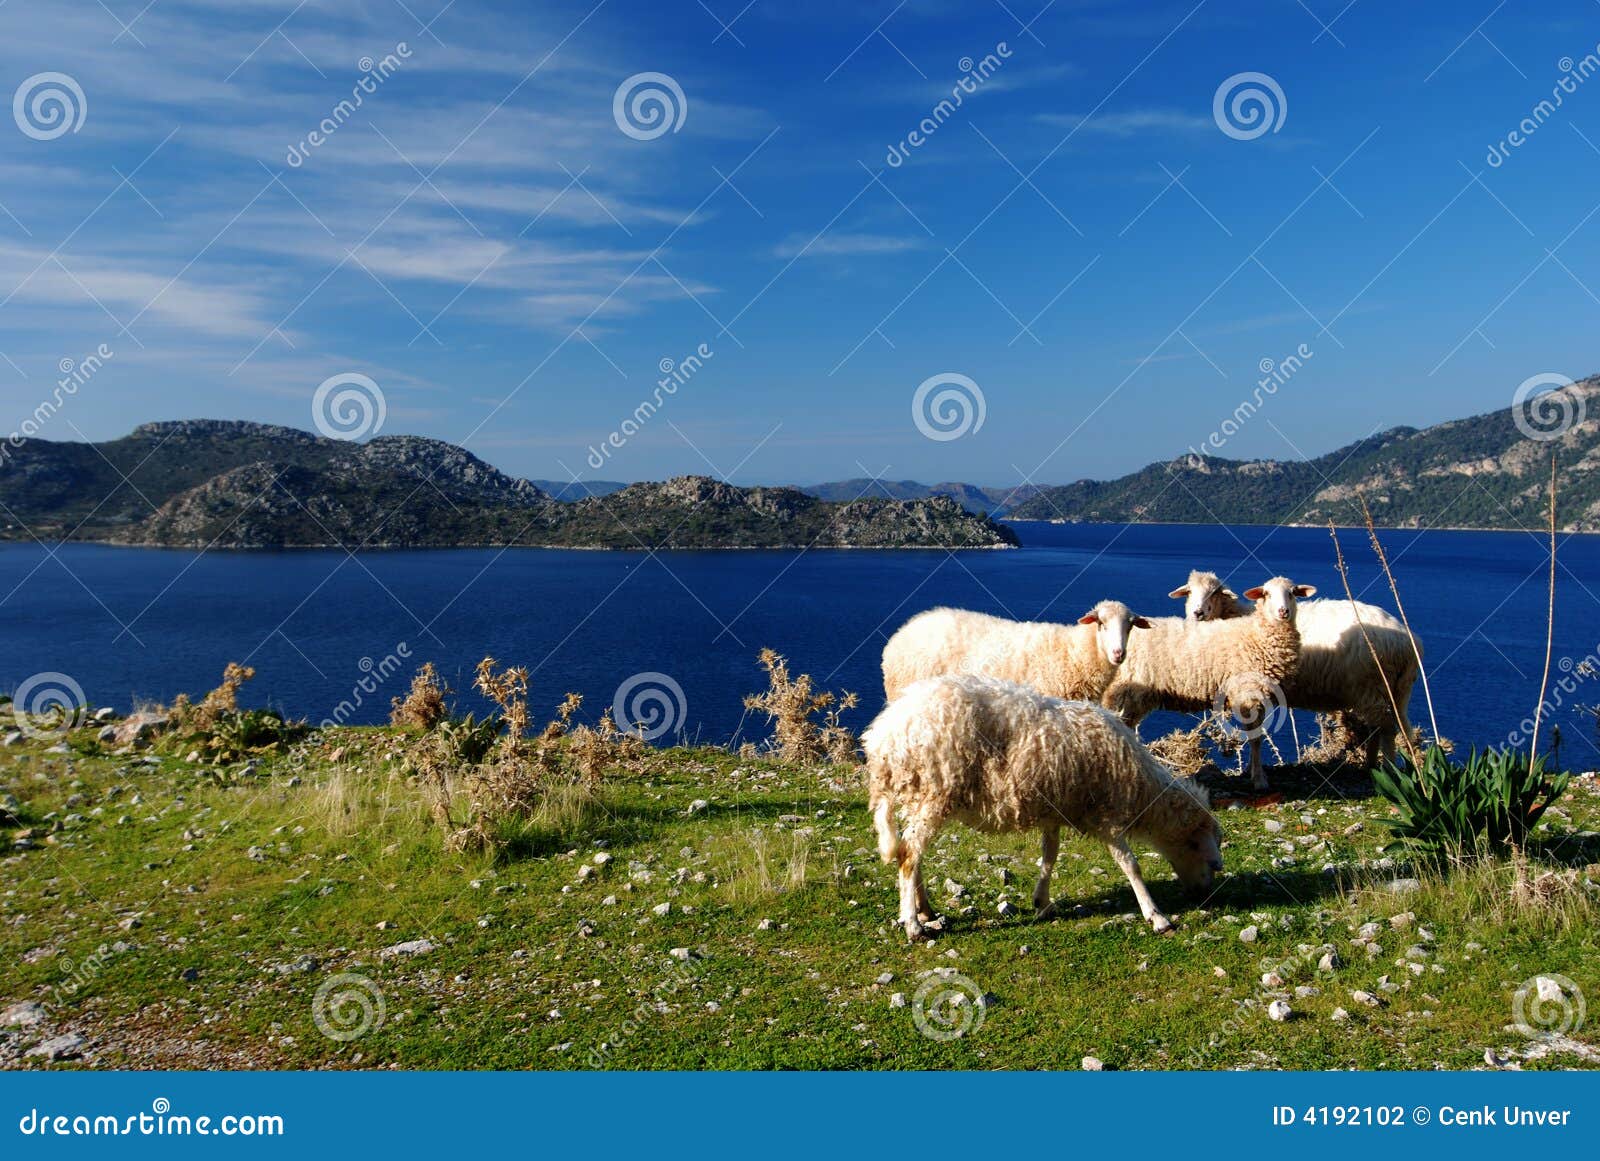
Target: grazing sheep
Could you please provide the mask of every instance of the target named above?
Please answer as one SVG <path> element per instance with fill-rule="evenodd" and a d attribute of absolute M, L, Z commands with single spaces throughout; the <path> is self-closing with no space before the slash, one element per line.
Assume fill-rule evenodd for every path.
<path fill-rule="evenodd" d="M 1351 736 L 1365 743 L 1367 767 L 1395 758 L 1395 735 L 1409 736 L 1411 728 L 1405 711 L 1419 673 L 1421 648 L 1400 620 L 1379 606 L 1346 600 L 1327 599 L 1302 603 L 1298 615 L 1302 655 L 1296 672 L 1283 688 L 1290 707 L 1337 716 Z M 1239 617 L 1250 611 L 1213 572 L 1193 571 L 1186 585 L 1169 595 L 1186 601 L 1186 616 L 1197 622 Z M 1252 751 L 1260 750 L 1260 738 L 1252 740 Z"/>
<path fill-rule="evenodd" d="M 987 833 L 1041 830 L 1043 859 L 1032 901 L 1041 911 L 1050 904 L 1050 882 L 1063 824 L 1104 841 L 1135 893 L 1141 912 L 1159 934 L 1172 930 L 1172 922 L 1155 907 L 1128 842 L 1130 834 L 1153 844 L 1188 888 L 1206 891 L 1221 866 L 1220 830 L 1202 787 L 1172 775 L 1111 712 L 1089 702 L 1057 699 L 1012 682 L 969 675 L 948 675 L 915 683 L 881 713 L 864 734 L 871 808 L 883 860 L 898 867 L 900 919 L 911 939 L 921 938 L 932 913 L 920 872 L 922 854 L 943 825 L 953 818 Z M 897 834 L 893 816 L 897 807 L 903 812 L 904 828 Z"/>
<path fill-rule="evenodd" d="M 1190 624 L 1179 618 L 1155 618 L 1102 697 L 1102 704 L 1118 712 L 1131 727 L 1157 709 L 1193 713 L 1228 706 L 1241 721 L 1259 729 L 1280 703 L 1280 689 L 1294 672 L 1300 656 L 1300 636 L 1297 626 L 1297 600 L 1314 595 L 1315 589 L 1278 576 L 1244 594 L 1256 603 L 1251 617 Z M 1253 748 L 1250 772 L 1254 788 L 1267 788 L 1258 748 Z"/>
<path fill-rule="evenodd" d="M 885 645 L 882 663 L 886 696 L 890 702 L 914 682 L 950 673 L 975 673 L 1028 684 L 1047 695 L 1069 699 L 1099 700 L 1128 654 L 1131 629 L 1148 627 L 1149 622 L 1118 601 L 1101 601 L 1073 625 L 1044 622 L 1019 622 L 971 611 L 938 608 L 918 614 L 901 627 Z"/>

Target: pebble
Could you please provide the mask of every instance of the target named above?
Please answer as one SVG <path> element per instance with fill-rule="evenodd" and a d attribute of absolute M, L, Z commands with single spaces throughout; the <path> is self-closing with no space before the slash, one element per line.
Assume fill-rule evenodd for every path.
<path fill-rule="evenodd" d="M 1318 960 L 1318 970 L 1327 973 L 1334 972 L 1343 966 L 1343 962 L 1337 951 L 1329 950 Z"/>
<path fill-rule="evenodd" d="M 889 1002 L 890 1008 L 904 1008 L 907 1003 L 905 994 L 901 992 L 896 992 L 891 995 Z"/>
<path fill-rule="evenodd" d="M 1346 1022 L 1350 1019 L 1350 1015 L 1348 1011 L 1342 1007 L 1336 1007 L 1331 1014 L 1331 1019 L 1335 1022 Z"/>
<path fill-rule="evenodd" d="M 1284 829 L 1284 825 L 1281 821 L 1274 819 L 1270 819 L 1265 822 L 1265 829 L 1270 833 L 1279 833 Z"/>
<path fill-rule="evenodd" d="M 669 949 L 669 954 L 674 958 L 685 962 L 692 958 L 694 954 L 690 948 L 686 947 L 677 947 Z"/>
<path fill-rule="evenodd" d="M 775 920 L 768 918 L 764 918 L 757 923 L 758 930 L 767 931 L 776 929 L 778 925 Z"/>
<path fill-rule="evenodd" d="M 880 985 L 886 985 L 892 982 L 894 978 L 893 973 L 886 971 L 878 976 L 876 982 Z"/>
<path fill-rule="evenodd" d="M 670 913 L 671 907 L 670 902 L 664 902 L 652 907 L 653 914 L 659 917 L 665 917 Z"/>
<path fill-rule="evenodd" d="M 85 1043 L 85 1037 L 75 1033 L 68 1033 L 45 1041 L 26 1051 L 25 1056 L 42 1056 L 51 1061 L 66 1059 L 74 1057 Z"/>
<path fill-rule="evenodd" d="M 618 901 L 615 895 L 608 895 L 601 900 L 603 906 L 613 906 L 617 905 Z"/>
<path fill-rule="evenodd" d="M 997 913 L 1003 918 L 1012 916 L 1018 913 L 1018 908 L 1008 900 L 1002 899 L 997 906 Z"/>
<path fill-rule="evenodd" d="M 1369 992 L 1362 990 L 1358 990 L 1351 993 L 1353 1001 L 1371 1007 L 1378 1007 L 1382 1002 L 1377 996 Z"/>
<path fill-rule="evenodd" d="M 1081 1067 L 1083 1071 L 1090 1071 L 1097 1072 L 1104 1071 L 1105 1067 L 1104 1063 L 1099 1059 L 1093 1056 L 1086 1056 L 1082 1058 Z"/>
<path fill-rule="evenodd" d="M 1251 925 L 1242 929 L 1239 933 L 1239 940 L 1246 943 L 1253 943 L 1257 941 L 1259 932 L 1257 926 Z"/>
<path fill-rule="evenodd" d="M 430 953 L 436 949 L 436 945 L 430 940 L 424 938 L 410 941 L 401 942 L 382 949 L 378 953 L 381 958 L 391 958 L 416 956 Z"/>
<path fill-rule="evenodd" d="M 952 898 L 962 898 L 966 893 L 966 889 L 963 885 L 951 879 L 947 878 L 944 883 L 945 892 Z"/>
<path fill-rule="evenodd" d="M 1416 917 L 1414 913 L 1408 911 L 1389 917 L 1389 923 L 1390 927 L 1395 930 L 1405 930 L 1409 928 L 1415 920 Z"/>
<path fill-rule="evenodd" d="M 1292 1009 L 1287 1002 L 1280 1000 L 1274 1000 L 1268 1007 L 1267 1011 L 1269 1018 L 1275 1022 L 1285 1022 L 1292 1016 Z"/>
<path fill-rule="evenodd" d="M 1263 974 L 1260 978 L 1263 986 L 1269 988 L 1280 988 L 1284 986 L 1286 981 L 1278 972 L 1270 971 Z"/>
<path fill-rule="evenodd" d="M 1403 894 L 1420 890 L 1422 885 L 1419 879 L 1413 878 L 1398 878 L 1386 883 L 1385 889 L 1394 894 Z"/>

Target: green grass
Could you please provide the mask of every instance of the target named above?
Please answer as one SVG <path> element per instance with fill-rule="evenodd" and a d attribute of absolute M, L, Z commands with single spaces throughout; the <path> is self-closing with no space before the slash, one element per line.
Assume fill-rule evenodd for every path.
<path fill-rule="evenodd" d="M 570 794 L 512 833 L 499 859 L 447 853 L 385 730 L 345 730 L 302 763 L 269 757 L 235 783 L 173 758 L 49 753 L 38 743 L 0 750 L 0 791 L 20 800 L 20 818 L 5 825 L 0 911 L 0 1005 L 36 999 L 49 1013 L 41 1028 L 0 1030 L 0 1065 L 40 1064 L 21 1053 L 44 1037 L 75 1031 L 86 1038 L 83 1057 L 61 1067 L 742 1068 L 1077 1068 L 1088 1054 L 1115 1068 L 1463 1068 L 1481 1065 L 1485 1049 L 1522 1051 L 1529 1038 L 1510 1029 L 1516 989 L 1536 974 L 1567 976 L 1600 1004 L 1597 890 L 1600 802 L 1594 779 L 1578 779 L 1537 830 L 1534 863 L 1580 868 L 1574 884 L 1548 903 L 1517 903 L 1507 863 L 1432 876 L 1403 896 L 1381 886 L 1400 874 L 1374 797 L 1343 798 L 1308 768 L 1284 776 L 1300 800 L 1222 811 L 1227 872 L 1203 907 L 1184 897 L 1159 858 L 1140 852 L 1157 901 L 1181 925 L 1172 937 L 1152 935 L 1105 850 L 1081 839 L 1065 844 L 1054 887 L 1061 917 L 1036 922 L 1028 905 L 1037 851 L 1033 836 L 985 836 L 954 826 L 939 837 L 925 865 L 930 888 L 951 924 L 932 946 L 910 946 L 895 926 L 894 872 L 878 862 L 856 773 L 799 769 L 706 749 L 665 751 L 641 774 L 613 773 L 596 799 Z M 951 968 L 987 996 L 981 1025 L 949 1042 L 919 1032 L 912 1001 L 927 972 Z M 343 972 L 361 974 L 382 999 L 384 1019 L 353 1040 L 329 1039 L 313 1020 L 314 996 Z M 415 958 L 379 958 L 380 948 L 423 938 L 437 946 Z M 1366 922 L 1382 925 L 1375 957 L 1351 941 Z M 1282 990 L 1296 1016 L 1274 1024 L 1264 1009 Z M 1585 1066 L 1583 1056 L 1556 1053 L 1527 1067 Z M 1320 948 L 1332 944 L 1345 966 L 1319 974 Z M 1263 987 L 1261 973 L 1282 962 L 1283 989 Z M 613 857 L 590 878 L 578 875 L 599 849 Z M 11 850 L 23 822 L 32 827 L 34 848 Z M 1380 1008 L 1352 1001 L 1356 989 L 1382 997 Z M 1002 896 L 1020 910 L 1008 919 L 996 914 Z M 966 888 L 960 900 L 947 898 L 947 878 Z"/>

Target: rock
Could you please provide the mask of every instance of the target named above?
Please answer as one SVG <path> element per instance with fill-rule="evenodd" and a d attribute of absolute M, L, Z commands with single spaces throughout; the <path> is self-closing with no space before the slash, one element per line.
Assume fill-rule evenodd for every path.
<path fill-rule="evenodd" d="M 579 867 L 577 874 L 579 880 L 586 881 L 594 877 L 597 872 L 595 867 L 589 864 L 585 864 Z"/>
<path fill-rule="evenodd" d="M 1093 1056 L 1084 1056 L 1081 1062 L 1081 1069 L 1084 1071 L 1092 1071 L 1097 1072 L 1104 1071 L 1105 1067 L 1104 1063 L 1099 1059 Z"/>
<path fill-rule="evenodd" d="M 1285 986 L 1286 981 L 1277 971 L 1269 971 L 1260 977 L 1262 986 L 1268 988 L 1276 989 Z"/>
<path fill-rule="evenodd" d="M 1266 830 L 1270 833 L 1280 833 L 1285 828 L 1281 821 L 1274 819 L 1268 819 L 1264 825 Z"/>
<path fill-rule="evenodd" d="M 45 1009 L 39 1003 L 32 1001 L 22 1001 L 11 1005 L 0 1012 L 0 1026 L 9 1027 L 33 1027 L 43 1023 L 46 1017 Z"/>
<path fill-rule="evenodd" d="M 1545 1003 L 1565 1003 L 1566 999 L 1560 983 L 1549 977 L 1538 975 L 1535 979 L 1535 988 L 1538 998 Z"/>
<path fill-rule="evenodd" d="M 146 745 L 170 724 L 170 720 L 166 715 L 149 712 L 140 712 L 131 715 L 117 724 L 114 735 L 114 741 L 120 745 Z"/>
<path fill-rule="evenodd" d="M 1361 833 L 1364 829 L 1364 824 L 1358 821 L 1344 828 L 1343 833 L 1346 837 Z"/>
<path fill-rule="evenodd" d="M 710 804 L 707 800 L 701 799 L 695 799 L 687 810 L 690 815 L 702 812 L 708 809 Z"/>
<path fill-rule="evenodd" d="M 67 1059 L 75 1057 L 85 1043 L 85 1037 L 75 1033 L 68 1033 L 47 1040 L 28 1050 L 25 1055 L 30 1057 L 41 1056 L 52 1061 Z"/>
<path fill-rule="evenodd" d="M 665 917 L 670 913 L 671 907 L 671 902 L 664 902 L 655 906 L 651 909 L 654 915 L 661 917 Z"/>
<path fill-rule="evenodd" d="M 1415 914 L 1408 911 L 1389 917 L 1389 923 L 1390 927 L 1395 930 L 1406 930 L 1410 928 L 1415 920 Z"/>
<path fill-rule="evenodd" d="M 121 930 L 128 931 L 134 930 L 142 925 L 142 916 L 137 913 L 125 916 L 118 922 L 118 926 Z"/>
<path fill-rule="evenodd" d="M 378 953 L 381 958 L 411 957 L 430 953 L 436 949 L 436 945 L 430 940 L 425 938 L 398 943 L 382 949 Z"/>
<path fill-rule="evenodd" d="M 1321 994 L 1321 989 L 1313 985 L 1300 985 L 1295 987 L 1294 994 L 1296 998 L 1305 999 L 1312 998 Z"/>
<path fill-rule="evenodd" d="M 14 730 L 5 734 L 3 741 L 3 745 L 7 747 L 11 747 L 22 745 L 25 740 L 25 735 L 19 731 Z"/>
<path fill-rule="evenodd" d="M 768 918 L 764 918 L 757 923 L 758 930 L 767 931 L 776 929 L 778 925 L 775 920 Z"/>
<path fill-rule="evenodd" d="M 947 895 L 952 898 L 961 898 L 966 894 L 966 890 L 963 885 L 951 879 L 947 878 L 944 882 L 944 889 Z"/>
<path fill-rule="evenodd" d="M 1270 1019 L 1276 1022 L 1284 1022 L 1290 1019 L 1293 1011 L 1287 1002 L 1280 1000 L 1275 1000 L 1268 1006 L 1267 1013 Z"/>
<path fill-rule="evenodd" d="M 669 955 L 676 959 L 686 962 L 695 956 L 693 952 L 689 947 L 676 947 L 669 949 Z"/>
<path fill-rule="evenodd" d="M 1325 973 L 1332 973 L 1343 966 L 1343 962 L 1337 951 L 1329 950 L 1318 960 L 1318 970 Z"/>
<path fill-rule="evenodd" d="M 1018 908 L 1009 901 L 1002 899 L 997 906 L 997 914 L 1003 918 L 1007 918 L 1018 914 Z"/>
<path fill-rule="evenodd" d="M 182 970 L 179 974 L 180 981 L 188 982 L 196 982 L 200 977 L 200 973 L 198 969 L 191 967 Z"/>
<path fill-rule="evenodd" d="M 1335 1022 L 1346 1022 L 1350 1019 L 1350 1015 L 1348 1011 L 1342 1007 L 1336 1007 L 1331 1014 L 1331 1019 Z"/>
<path fill-rule="evenodd" d="M 99 707 L 93 714 L 92 720 L 97 723 L 104 724 L 115 720 L 117 716 L 117 711 L 112 707 Z"/>
<path fill-rule="evenodd" d="M 1362 990 L 1358 990 L 1351 993 L 1353 1000 L 1358 1003 L 1370 1007 L 1376 1007 L 1380 1006 L 1382 1002 L 1380 998 L 1369 992 Z"/>
<path fill-rule="evenodd" d="M 1381 926 L 1375 922 L 1369 922 L 1361 925 L 1356 934 L 1357 941 L 1366 941 L 1375 938 L 1381 930 Z"/>
<path fill-rule="evenodd" d="M 1259 933 L 1258 927 L 1253 924 L 1242 929 L 1239 933 L 1239 940 L 1246 943 L 1253 943 L 1257 941 Z"/>
<path fill-rule="evenodd" d="M 907 1005 L 906 995 L 902 992 L 896 992 L 891 995 L 889 1005 L 892 1008 L 903 1008 Z"/>
<path fill-rule="evenodd" d="M 616 906 L 618 902 L 616 895 L 608 895 L 601 900 L 602 906 Z"/>
<path fill-rule="evenodd" d="M 104 743 L 115 743 L 117 730 L 116 725 L 106 725 L 99 730 L 96 735 L 97 741 Z"/>
<path fill-rule="evenodd" d="M 279 975 L 302 974 L 308 974 L 316 971 L 320 966 L 320 962 L 313 956 L 307 954 L 300 956 L 291 962 L 275 964 L 273 970 Z"/>
<path fill-rule="evenodd" d="M 886 971 L 878 976 L 876 982 L 880 985 L 886 985 L 892 982 L 894 978 L 893 973 Z"/>
<path fill-rule="evenodd" d="M 605 851 L 599 851 L 593 857 L 593 864 L 597 867 L 602 867 L 609 863 L 613 857 L 611 854 Z"/>
<path fill-rule="evenodd" d="M 1407 877 L 1391 880 L 1385 886 L 1386 890 L 1394 894 L 1405 894 L 1419 890 L 1422 885 L 1419 879 Z"/>

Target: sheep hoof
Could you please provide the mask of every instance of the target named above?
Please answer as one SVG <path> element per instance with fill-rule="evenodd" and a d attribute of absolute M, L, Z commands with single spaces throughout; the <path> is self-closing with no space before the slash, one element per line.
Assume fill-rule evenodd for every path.
<path fill-rule="evenodd" d="M 1176 929 L 1174 924 L 1164 915 L 1158 913 L 1151 918 L 1154 932 L 1159 935 L 1164 935 L 1172 933 Z"/>
<path fill-rule="evenodd" d="M 1041 921 L 1046 920 L 1051 920 L 1057 917 L 1058 911 L 1056 904 L 1052 901 L 1047 901 L 1042 905 L 1037 905 L 1036 919 Z"/>
<path fill-rule="evenodd" d="M 908 941 L 913 943 L 927 940 L 928 936 L 924 927 L 920 922 L 912 921 L 905 924 Z"/>

